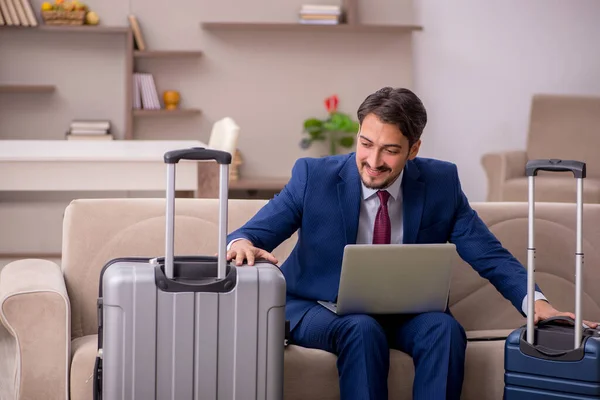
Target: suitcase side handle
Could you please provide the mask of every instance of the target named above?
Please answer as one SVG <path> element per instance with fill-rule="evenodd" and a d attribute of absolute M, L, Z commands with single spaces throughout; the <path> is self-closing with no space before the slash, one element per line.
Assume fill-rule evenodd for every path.
<path fill-rule="evenodd" d="M 555 172 L 572 172 L 575 178 L 586 178 L 586 163 L 579 161 L 571 160 L 549 159 L 542 159 L 538 160 L 531 160 L 526 163 L 526 176 L 536 176 L 539 170 Z"/>
<path fill-rule="evenodd" d="M 164 162 L 167 164 L 175 164 L 182 160 L 194 160 L 199 161 L 210 160 L 214 160 L 219 164 L 231 164 L 232 158 L 231 154 L 228 152 L 217 150 L 208 149 L 201 147 L 192 147 L 192 148 L 168 151 L 164 155 Z"/>

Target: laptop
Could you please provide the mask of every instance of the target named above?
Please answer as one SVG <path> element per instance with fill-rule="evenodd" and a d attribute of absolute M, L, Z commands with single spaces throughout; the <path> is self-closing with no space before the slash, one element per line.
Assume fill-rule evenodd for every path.
<path fill-rule="evenodd" d="M 322 306 L 339 315 L 354 314 L 412 314 L 437 311 L 444 312 L 447 307 L 452 270 L 460 258 L 453 243 L 435 244 L 346 245 L 344 250 L 337 302 L 318 301 Z"/>

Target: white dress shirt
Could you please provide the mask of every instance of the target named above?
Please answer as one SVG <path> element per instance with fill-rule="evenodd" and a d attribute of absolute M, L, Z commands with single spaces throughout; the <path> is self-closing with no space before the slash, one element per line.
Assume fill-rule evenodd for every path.
<path fill-rule="evenodd" d="M 367 188 L 361 181 L 362 189 L 362 199 L 360 209 L 359 221 L 356 244 L 371 244 L 373 239 L 373 230 L 377 212 L 380 205 L 380 201 L 377 195 L 378 190 Z M 403 175 L 403 170 L 399 177 L 390 186 L 385 189 L 389 192 L 390 196 L 388 200 L 388 211 L 390 219 L 391 229 L 391 244 L 399 244 L 403 243 L 402 193 L 401 186 Z M 522 304 L 522 311 L 527 315 L 527 295 L 525 295 Z M 542 299 L 547 300 L 541 292 L 535 291 L 535 301 Z"/>
<path fill-rule="evenodd" d="M 356 242 L 359 244 L 371 244 L 373 240 L 373 231 L 377 212 L 380 205 L 380 201 L 377 195 L 378 189 L 371 189 L 366 187 L 361 180 L 362 192 L 362 199 L 360 207 L 359 222 Z M 403 243 L 402 197 L 401 185 L 403 173 L 402 171 L 400 175 L 391 185 L 385 189 L 390 195 L 388 201 L 388 211 L 390 219 L 391 229 L 391 244 L 399 244 Z"/>

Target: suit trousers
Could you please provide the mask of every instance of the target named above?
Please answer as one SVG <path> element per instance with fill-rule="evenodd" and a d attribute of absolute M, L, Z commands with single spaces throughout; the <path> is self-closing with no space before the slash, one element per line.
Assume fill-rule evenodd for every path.
<path fill-rule="evenodd" d="M 449 312 L 435 312 L 412 315 L 398 315 L 372 316 L 361 314 L 339 316 L 316 303 L 304 316 L 291 333 L 292 342 L 303 347 L 320 349 L 336 354 L 341 400 L 388 400 L 389 349 L 393 348 L 406 353 L 412 357 L 415 369 L 415 376 L 413 384 L 413 400 L 440 399 L 459 400 L 463 384 L 466 343 L 466 334 L 462 327 Z"/>

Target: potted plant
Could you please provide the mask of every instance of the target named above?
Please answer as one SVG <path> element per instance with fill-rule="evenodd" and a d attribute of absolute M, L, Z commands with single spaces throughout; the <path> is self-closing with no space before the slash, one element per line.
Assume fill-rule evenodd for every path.
<path fill-rule="evenodd" d="M 316 141 L 329 141 L 329 154 L 333 155 L 337 154 L 338 145 L 345 148 L 352 148 L 354 144 L 354 137 L 357 133 L 359 128 L 359 123 L 355 121 L 347 114 L 338 111 L 339 100 L 336 94 L 325 98 L 324 103 L 328 114 L 325 119 L 311 118 L 305 120 L 303 132 L 309 135 L 301 140 L 300 145 L 303 149 L 308 149 Z"/>

